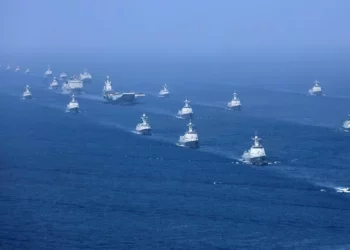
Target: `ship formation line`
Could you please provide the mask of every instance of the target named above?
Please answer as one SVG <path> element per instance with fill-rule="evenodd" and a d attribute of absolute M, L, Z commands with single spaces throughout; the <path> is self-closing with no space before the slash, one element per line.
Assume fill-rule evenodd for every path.
<path fill-rule="evenodd" d="M 66 112 L 79 113 L 80 107 L 75 95 L 82 92 L 84 84 L 88 84 L 92 83 L 92 76 L 85 67 L 83 73 L 69 77 L 64 71 L 59 75 L 59 80 L 62 81 L 61 88 L 63 92 L 71 93 L 71 99 L 66 107 Z M 185 133 L 179 137 L 177 145 L 192 148 L 199 148 L 200 146 L 198 134 L 192 121 L 194 118 L 194 112 L 189 99 L 186 98 L 183 106 L 177 113 L 178 118 L 189 120 Z M 122 104 L 129 104 L 135 102 L 137 99 L 145 96 L 145 94 L 133 92 L 118 92 L 113 90 L 112 86 L 112 82 L 109 76 L 107 76 L 102 90 L 102 96 L 105 101 L 109 103 Z M 242 158 L 243 162 L 255 165 L 266 165 L 268 162 L 265 150 L 260 141 L 262 140 L 255 134 L 252 145 L 248 150 L 243 153 Z M 143 135 L 152 135 L 152 130 L 146 114 L 142 114 L 141 119 L 141 123 L 137 124 L 135 129 L 138 134 Z M 53 76 L 53 72 L 49 64 L 44 74 L 44 78 L 49 79 L 49 89 L 59 89 L 60 85 L 58 79 Z M 242 111 L 242 104 L 235 90 L 232 97 L 232 98 L 227 104 L 227 108 L 233 111 Z M 313 87 L 308 91 L 308 95 L 313 96 L 323 96 L 323 91 L 318 81 L 315 81 Z M 170 97 L 170 92 L 167 84 L 164 84 L 158 94 L 159 97 Z M 22 99 L 28 100 L 33 98 L 29 85 L 25 85 L 25 90 L 22 95 Z M 350 114 L 347 120 L 342 124 L 343 129 L 348 132 L 350 131 Z M 19 73 L 21 70 L 19 66 L 17 66 L 14 71 Z M 29 75 L 31 72 L 28 67 L 24 73 Z M 5 71 L 10 71 L 11 69 L 10 65 L 7 65 Z"/>

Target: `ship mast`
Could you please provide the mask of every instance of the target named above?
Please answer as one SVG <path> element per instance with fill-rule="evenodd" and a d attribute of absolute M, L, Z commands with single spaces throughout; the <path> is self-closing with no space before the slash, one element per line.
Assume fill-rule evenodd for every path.
<path fill-rule="evenodd" d="M 143 123 L 143 124 L 147 124 L 147 118 L 146 114 L 143 114 L 141 118 Z"/>
<path fill-rule="evenodd" d="M 190 101 L 186 98 L 185 103 L 185 107 L 189 107 L 189 105 Z"/>

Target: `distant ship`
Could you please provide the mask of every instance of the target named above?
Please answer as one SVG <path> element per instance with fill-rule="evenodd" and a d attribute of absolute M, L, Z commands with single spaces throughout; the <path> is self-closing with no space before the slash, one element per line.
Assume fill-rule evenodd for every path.
<path fill-rule="evenodd" d="M 73 93 L 71 101 L 67 104 L 66 112 L 79 112 L 79 104 L 75 98 L 74 94 Z"/>
<path fill-rule="evenodd" d="M 103 94 L 105 94 L 112 93 L 113 91 L 112 86 L 112 82 L 110 80 L 109 76 L 107 76 L 105 82 L 103 89 Z"/>
<path fill-rule="evenodd" d="M 148 122 L 148 118 L 145 113 L 141 116 L 142 122 L 138 124 L 137 124 L 136 128 L 136 132 L 143 135 L 150 135 L 151 133 L 151 127 Z"/>
<path fill-rule="evenodd" d="M 189 121 L 188 128 L 188 129 L 184 135 L 179 137 L 178 145 L 193 148 L 198 148 L 199 146 L 199 140 L 197 132 L 193 129 L 193 124 L 190 122 Z"/>
<path fill-rule="evenodd" d="M 67 78 L 67 74 L 64 72 L 63 71 L 60 75 L 61 80 L 62 79 L 66 79 Z"/>
<path fill-rule="evenodd" d="M 29 74 L 30 72 L 29 68 L 27 68 L 25 72 L 25 74 Z"/>
<path fill-rule="evenodd" d="M 113 91 L 112 86 L 109 76 L 107 76 L 102 93 L 102 97 L 107 101 L 112 103 L 123 104 L 130 104 L 134 102 L 138 97 L 143 97 L 146 95 L 133 92 L 117 92 Z"/>
<path fill-rule="evenodd" d="M 92 79 L 92 78 L 91 74 L 86 70 L 88 69 L 84 69 L 84 70 L 83 74 L 80 74 L 80 80 L 84 82 L 82 83 L 91 83 Z"/>
<path fill-rule="evenodd" d="M 68 81 L 68 87 L 70 91 L 77 93 L 81 92 L 83 88 L 83 81 L 79 79 L 77 78 L 79 77 L 74 76 L 69 80 Z"/>
<path fill-rule="evenodd" d="M 56 77 L 54 77 L 52 82 L 50 84 L 49 88 L 52 89 L 57 89 L 59 87 L 58 82 L 56 79 Z"/>
<path fill-rule="evenodd" d="M 25 90 L 22 96 L 24 100 L 25 99 L 31 99 L 32 97 L 32 95 L 29 89 L 29 87 L 30 86 L 26 85 Z"/>
<path fill-rule="evenodd" d="M 190 102 L 186 97 L 185 104 L 182 108 L 182 109 L 178 111 L 178 116 L 184 118 L 192 118 L 193 114 L 193 111 L 189 104 Z"/>
<path fill-rule="evenodd" d="M 170 93 L 167 87 L 167 84 L 164 84 L 162 89 L 160 90 L 159 95 L 161 97 L 168 97 Z"/>
<path fill-rule="evenodd" d="M 233 98 L 229 103 L 228 101 L 227 107 L 233 110 L 241 110 L 241 103 L 238 97 L 237 96 L 236 92 L 234 92 L 233 97 Z"/>
<path fill-rule="evenodd" d="M 343 129 L 349 132 L 350 132 L 350 115 L 348 115 L 348 119 L 345 121 L 344 121 L 343 125 Z"/>
<path fill-rule="evenodd" d="M 66 93 L 70 92 L 70 90 L 69 86 L 68 81 L 64 81 L 64 83 L 62 85 L 62 90 L 65 94 Z"/>
<path fill-rule="evenodd" d="M 52 76 L 53 73 L 50 67 L 49 65 L 47 71 L 45 71 L 44 75 L 45 77 L 49 77 Z"/>
<path fill-rule="evenodd" d="M 318 96 L 322 96 L 323 94 L 321 86 L 320 86 L 318 81 L 317 80 L 314 82 L 314 86 L 309 90 L 308 94 L 311 95 Z"/>
<path fill-rule="evenodd" d="M 20 67 L 18 65 L 15 70 L 15 72 L 19 72 L 20 71 Z"/>
<path fill-rule="evenodd" d="M 350 193 L 350 188 L 336 188 L 336 191 L 339 193 Z"/>
<path fill-rule="evenodd" d="M 251 148 L 247 151 L 245 151 L 242 157 L 244 161 L 248 162 L 254 165 L 258 165 L 260 166 L 268 164 L 265 151 L 263 147 L 260 143 L 259 141 L 261 140 L 256 134 L 254 138 L 251 139 L 255 142 L 254 143 Z"/>

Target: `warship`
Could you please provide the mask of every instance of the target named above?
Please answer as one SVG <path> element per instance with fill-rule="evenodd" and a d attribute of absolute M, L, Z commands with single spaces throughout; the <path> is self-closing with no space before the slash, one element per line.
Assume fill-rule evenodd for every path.
<path fill-rule="evenodd" d="M 236 92 L 233 93 L 233 98 L 229 103 L 228 101 L 227 107 L 232 110 L 241 110 L 241 103 L 237 96 Z"/>
<path fill-rule="evenodd" d="M 67 104 L 66 112 L 74 112 L 78 113 L 79 111 L 79 104 L 75 98 L 74 94 L 73 93 L 71 101 Z"/>
<path fill-rule="evenodd" d="M 69 91 L 73 92 L 74 93 L 78 93 L 82 92 L 83 86 L 83 81 L 81 80 L 76 76 L 72 76 L 68 81 L 67 84 L 69 85 L 64 87 L 68 87 Z"/>
<path fill-rule="evenodd" d="M 63 71 L 60 75 L 60 78 L 63 80 L 67 78 L 67 74 L 64 72 Z"/>
<path fill-rule="evenodd" d="M 92 79 L 92 78 L 91 74 L 86 70 L 88 69 L 84 69 L 84 70 L 83 74 L 80 74 L 80 80 L 84 82 L 82 83 L 91 83 Z"/>
<path fill-rule="evenodd" d="M 26 85 L 25 90 L 23 93 L 22 98 L 25 99 L 32 99 L 32 95 L 29 89 L 29 87 L 30 86 Z"/>
<path fill-rule="evenodd" d="M 320 86 L 318 81 L 316 80 L 314 83 L 314 85 L 308 92 L 309 95 L 318 96 L 322 96 L 323 94 L 321 86 Z"/>
<path fill-rule="evenodd" d="M 167 84 L 164 84 L 162 89 L 160 90 L 159 95 L 161 97 L 168 97 L 170 93 L 167 87 Z"/>
<path fill-rule="evenodd" d="M 143 94 L 132 92 L 117 92 L 113 91 L 112 87 L 112 83 L 110 80 L 109 76 L 107 76 L 102 93 L 102 96 L 107 102 L 119 104 L 130 104 L 134 103 L 137 98 L 146 96 Z"/>
<path fill-rule="evenodd" d="M 342 126 L 345 131 L 350 132 L 350 115 L 348 115 L 348 119 L 345 121 L 344 121 Z"/>
<path fill-rule="evenodd" d="M 350 188 L 336 188 L 336 191 L 339 193 L 350 193 Z"/>
<path fill-rule="evenodd" d="M 59 87 L 58 82 L 56 79 L 56 77 L 54 77 L 52 82 L 50 83 L 49 88 L 50 89 L 57 89 Z"/>
<path fill-rule="evenodd" d="M 258 165 L 260 166 L 268 164 L 265 151 L 263 147 L 260 143 L 259 141 L 261 140 L 256 134 L 252 139 L 254 142 L 251 148 L 247 151 L 245 151 L 242 157 L 244 161 L 254 165 Z"/>
<path fill-rule="evenodd" d="M 151 127 L 148 122 L 148 117 L 144 113 L 141 117 L 142 122 L 138 124 L 137 124 L 136 128 L 136 132 L 143 135 L 151 135 Z"/>
<path fill-rule="evenodd" d="M 61 87 L 63 93 L 69 93 L 70 91 L 70 90 L 69 86 L 68 81 L 64 81 L 62 85 L 62 89 Z"/>
<path fill-rule="evenodd" d="M 44 75 L 45 77 L 49 77 L 52 76 L 53 73 L 50 67 L 49 65 L 47 71 L 45 71 Z"/>
<path fill-rule="evenodd" d="M 178 145 L 187 147 L 192 148 L 199 148 L 199 140 L 197 132 L 194 130 L 192 122 L 190 121 L 188 125 L 188 129 L 183 136 L 180 136 L 178 143 Z"/>
<path fill-rule="evenodd" d="M 185 104 L 182 108 L 182 109 L 178 111 L 177 115 L 179 116 L 177 117 L 186 118 L 192 118 L 193 114 L 192 106 L 191 108 L 189 104 L 190 102 L 186 97 Z"/>

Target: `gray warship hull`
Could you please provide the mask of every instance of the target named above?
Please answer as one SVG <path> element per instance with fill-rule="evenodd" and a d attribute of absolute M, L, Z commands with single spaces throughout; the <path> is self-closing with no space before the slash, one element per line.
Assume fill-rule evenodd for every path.
<path fill-rule="evenodd" d="M 136 102 L 137 97 L 141 97 L 145 95 L 143 94 L 137 94 L 132 92 L 128 93 L 113 92 L 109 92 L 107 93 L 103 93 L 103 97 L 107 102 L 117 104 L 132 104 Z"/>
<path fill-rule="evenodd" d="M 199 141 L 196 141 L 182 142 L 180 140 L 178 144 L 181 146 L 187 147 L 189 148 L 193 148 L 195 149 L 200 147 Z"/>
<path fill-rule="evenodd" d="M 259 166 L 267 165 L 268 164 L 266 156 L 261 156 L 263 157 L 258 157 L 250 158 L 249 160 L 251 164 Z"/>
<path fill-rule="evenodd" d="M 144 130 L 139 130 L 136 132 L 142 135 L 151 135 L 152 134 L 152 130 L 150 129 L 142 129 Z"/>

